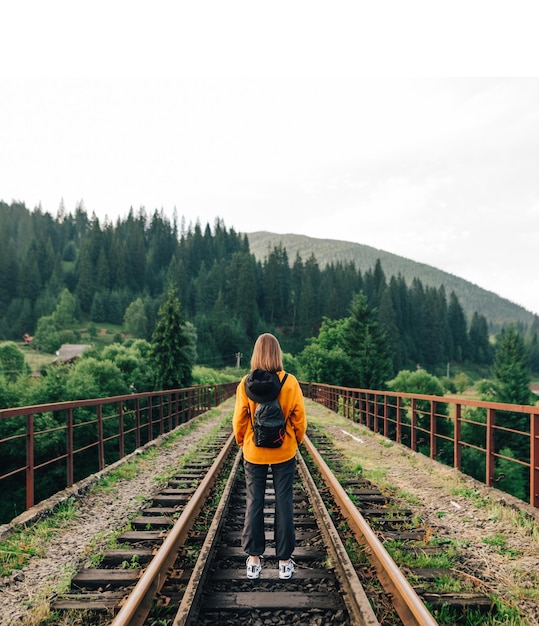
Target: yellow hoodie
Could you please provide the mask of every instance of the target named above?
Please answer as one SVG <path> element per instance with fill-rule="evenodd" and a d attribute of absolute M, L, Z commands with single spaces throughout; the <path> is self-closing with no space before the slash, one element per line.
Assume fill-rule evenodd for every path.
<path fill-rule="evenodd" d="M 254 446 L 254 435 L 250 416 L 255 414 L 257 403 L 249 399 L 246 393 L 244 384 L 247 376 L 242 379 L 237 388 L 235 408 L 233 418 L 233 431 L 238 445 L 242 446 L 244 459 L 253 464 L 275 464 L 287 461 L 295 456 L 298 444 L 303 440 L 307 427 L 307 422 L 302 391 L 297 380 L 293 375 L 289 374 L 282 388 L 278 398 L 286 420 L 286 434 L 283 444 L 280 448 L 265 448 Z M 281 382 L 284 376 L 284 372 L 280 370 L 277 374 Z"/>

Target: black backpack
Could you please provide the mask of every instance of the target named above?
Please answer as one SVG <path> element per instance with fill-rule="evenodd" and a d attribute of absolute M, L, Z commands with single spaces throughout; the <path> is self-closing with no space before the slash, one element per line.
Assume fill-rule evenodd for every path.
<path fill-rule="evenodd" d="M 258 369 L 251 372 L 245 380 L 245 389 L 248 397 L 258 403 L 254 415 L 250 417 L 254 433 L 254 442 L 257 447 L 278 448 L 282 446 L 286 432 L 286 420 L 278 399 L 279 394 L 289 373 L 285 373 L 281 383 L 276 373 Z"/>

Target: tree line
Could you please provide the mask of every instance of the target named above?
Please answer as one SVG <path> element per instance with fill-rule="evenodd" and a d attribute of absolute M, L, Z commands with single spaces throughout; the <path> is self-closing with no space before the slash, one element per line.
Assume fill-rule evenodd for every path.
<path fill-rule="evenodd" d="M 90 349 L 72 364 L 48 366 L 41 377 L 30 380 L 23 353 L 14 342 L 0 342 L 0 366 L 9 373 L 0 375 L 0 407 L 42 404 L 53 402 L 120 395 L 136 392 L 179 388 L 194 384 L 219 382 L 201 378 L 207 374 L 194 367 L 196 351 L 196 332 L 180 313 L 180 303 L 174 291 L 170 289 L 158 313 L 158 320 L 150 342 L 143 339 L 131 339 L 110 345 L 101 350 Z M 387 334 L 377 320 L 376 311 L 368 306 L 366 296 L 361 292 L 354 297 L 349 316 L 340 320 L 324 319 L 319 332 L 297 356 L 284 353 L 284 367 L 303 379 L 371 389 L 382 389 L 442 397 L 448 391 L 463 391 L 472 382 L 462 373 L 453 380 L 437 378 L 420 367 L 413 371 L 401 370 L 393 380 L 388 380 L 391 364 Z M 531 404 L 537 399 L 530 391 L 530 378 L 523 339 L 513 325 L 502 330 L 497 341 L 493 370 L 494 380 L 482 380 L 479 389 L 484 399 L 513 404 Z M 500 455 L 496 463 L 501 488 L 525 500 L 529 490 L 529 471 L 524 467 L 530 456 L 529 422 L 523 414 L 498 411 L 497 424 L 511 431 L 498 431 L 493 441 L 495 452 Z M 462 470 L 483 481 L 485 473 L 485 432 L 481 425 L 486 423 L 487 409 L 465 407 L 462 416 L 465 420 L 460 437 L 461 441 L 470 445 L 462 451 Z M 0 420 L 0 439 L 7 438 L 2 447 L 3 470 L 9 472 L 19 467 L 25 454 L 24 431 L 26 421 Z M 55 435 L 37 440 L 35 449 L 37 464 L 44 462 L 63 448 L 63 416 L 48 411 L 35 415 L 35 430 L 47 429 Z M 443 404 L 437 403 L 436 432 L 444 437 L 438 443 L 436 459 L 452 464 L 454 425 Z M 0 521 L 6 521 L 24 509 L 24 476 L 10 477 L 4 484 L 11 496 L 9 500 L 0 500 Z M 58 465 L 36 478 L 36 497 L 40 499 L 53 494 L 63 479 L 64 467 Z M 81 478 L 97 471 L 95 454 L 78 455 L 76 473 Z M 416 406 L 418 426 L 427 431 L 431 425 L 429 400 L 419 400 Z M 78 444 L 83 448 L 94 440 L 95 433 L 77 429 Z M 112 421 L 106 423 L 107 434 L 114 435 L 119 415 L 111 415 Z M 89 419 L 84 408 L 72 416 L 76 425 Z M 115 460 L 117 452 L 114 445 L 106 449 L 107 463 Z M 428 455 L 430 451 L 428 440 L 418 445 L 420 450 Z M 241 372 L 234 367 L 230 380 L 237 380 Z M 136 441 L 131 437 L 126 444 L 134 448 Z M 409 424 L 410 415 L 402 417 L 404 425 Z M 19 440 L 8 441 L 15 435 L 22 436 Z M 509 463 L 516 458 L 524 464 Z M 114 410 L 105 407 L 105 415 Z M 517 435 L 515 429 L 527 434 Z M 60 314 L 58 307 L 53 316 Z"/>
<path fill-rule="evenodd" d="M 468 321 L 455 293 L 446 294 L 444 287 L 426 287 L 416 278 L 409 286 L 401 275 L 386 277 L 381 264 L 363 270 L 352 263 L 332 262 L 321 269 L 315 256 L 290 258 L 282 245 L 271 249 L 262 263 L 251 254 L 247 237 L 227 228 L 221 219 L 205 227 L 165 216 L 163 212 L 129 211 L 127 217 L 101 223 L 95 215 L 89 216 L 81 203 L 72 214 L 61 206 L 54 217 L 38 208 L 30 212 L 23 203 L 0 204 L 0 338 L 18 340 L 26 333 L 45 351 L 56 351 L 60 344 L 80 341 L 77 325 L 95 332 L 99 325 L 115 324 L 132 336 L 150 341 L 165 291 L 174 288 L 180 300 L 182 313 L 196 332 L 196 361 L 214 367 L 234 364 L 238 354 L 248 355 L 256 335 L 267 330 L 277 332 L 286 351 L 297 355 L 319 331 L 324 321 L 347 318 L 354 295 L 364 293 L 369 307 L 377 310 L 377 318 L 388 337 L 390 353 L 390 374 L 419 365 L 430 371 L 445 369 L 448 362 L 470 363 L 486 369 L 494 359 L 487 318 L 476 314 Z M 530 364 L 539 372 L 537 328 L 527 329 Z"/>

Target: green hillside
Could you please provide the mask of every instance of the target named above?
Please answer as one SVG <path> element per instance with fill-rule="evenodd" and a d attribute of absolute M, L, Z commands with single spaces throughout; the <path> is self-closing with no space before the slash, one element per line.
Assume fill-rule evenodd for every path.
<path fill-rule="evenodd" d="M 471 316 L 474 311 L 483 315 L 495 330 L 505 323 L 518 322 L 528 325 L 533 321 L 534 315 L 523 307 L 499 296 L 468 281 L 433 267 L 375 248 L 362 244 L 344 241 L 314 238 L 302 235 L 290 234 L 277 234 L 264 231 L 247 233 L 250 250 L 258 260 L 263 260 L 273 248 L 281 244 L 286 249 L 291 265 L 298 253 L 304 261 L 313 254 L 321 267 L 325 267 L 328 263 L 340 261 L 345 262 L 353 261 L 363 274 L 373 266 L 379 258 L 387 279 L 394 275 L 402 275 L 409 285 L 416 277 L 426 286 L 437 287 L 443 285 L 448 296 L 453 290 L 457 296 L 465 313 Z"/>

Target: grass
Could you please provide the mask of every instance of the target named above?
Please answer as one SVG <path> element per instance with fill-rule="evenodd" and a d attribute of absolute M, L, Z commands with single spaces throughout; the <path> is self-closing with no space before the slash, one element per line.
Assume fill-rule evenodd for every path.
<path fill-rule="evenodd" d="M 461 624 L 464 626 L 478 626 L 487 624 L 490 626 L 523 626 L 526 624 L 517 608 L 501 604 L 496 598 L 492 598 L 492 608 L 487 613 L 476 610 L 470 610 L 463 616 L 454 609 L 448 606 L 443 606 L 438 609 L 431 607 L 427 604 L 433 615 L 439 624 Z"/>
<path fill-rule="evenodd" d="M 495 534 L 490 536 L 484 537 L 482 538 L 482 542 L 493 547 L 497 548 L 496 552 L 501 555 L 512 559 L 516 557 L 522 555 L 520 551 L 512 549 L 507 546 L 507 539 L 503 535 L 499 534 Z"/>
<path fill-rule="evenodd" d="M 77 521 L 78 513 L 75 501 L 71 498 L 59 504 L 55 512 L 50 516 L 26 528 L 22 528 L 16 531 L 9 537 L 0 543 L 0 576 L 9 576 L 13 570 L 21 569 L 33 557 L 45 555 L 47 543 L 66 528 L 71 527 L 73 523 Z"/>
<path fill-rule="evenodd" d="M 43 368 L 49 365 L 57 358 L 55 354 L 44 353 L 36 350 L 30 346 L 23 345 L 25 346 L 18 346 L 24 356 L 27 364 L 32 372 L 39 372 Z"/>
<path fill-rule="evenodd" d="M 454 495 L 463 497 L 469 499 L 478 508 L 486 509 L 489 521 L 504 521 L 519 529 L 530 537 L 530 541 L 539 542 L 539 526 L 533 517 L 525 512 L 492 500 L 487 496 L 483 495 L 479 490 L 468 487 L 458 486 L 451 488 L 450 492 Z"/>
<path fill-rule="evenodd" d="M 444 542 L 442 550 L 442 544 L 438 544 L 433 539 L 430 544 L 432 546 L 440 545 L 441 550 L 433 553 L 422 551 L 420 546 L 415 550 L 407 550 L 404 542 L 393 540 L 384 543 L 384 546 L 391 556 L 401 566 L 412 568 L 431 568 L 452 569 L 458 564 L 459 552 L 459 547 L 457 543 L 453 541 Z"/>
<path fill-rule="evenodd" d="M 89 344 L 93 345 L 98 351 L 111 344 L 115 341 L 115 337 L 124 330 L 121 325 L 108 324 L 96 324 L 97 333 L 93 338 L 84 327 L 84 332 L 81 332 L 80 343 Z M 35 349 L 32 345 L 19 345 L 19 348 L 23 354 L 26 362 L 29 366 L 32 372 L 37 372 L 49 365 L 57 358 L 56 354 L 43 352 Z M 89 322 L 81 322 L 73 330 L 80 330 Z M 102 329 L 106 329 L 105 333 L 98 332 Z"/>

